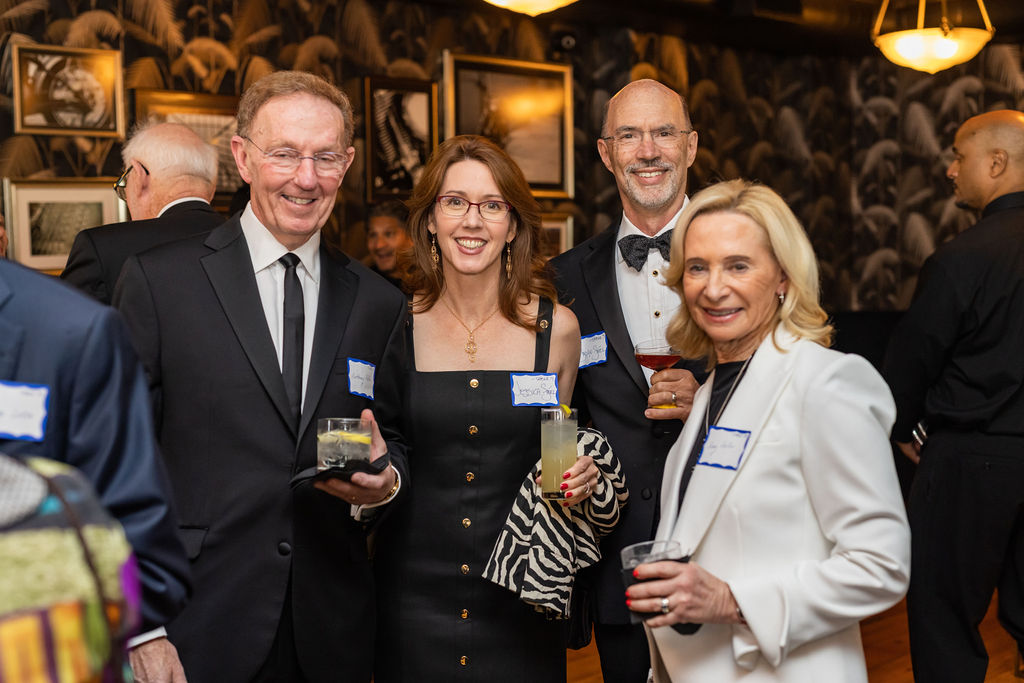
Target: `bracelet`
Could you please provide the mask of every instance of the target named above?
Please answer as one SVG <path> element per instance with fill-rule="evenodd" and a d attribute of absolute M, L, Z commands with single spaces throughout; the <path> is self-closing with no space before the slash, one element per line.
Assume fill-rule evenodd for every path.
<path fill-rule="evenodd" d="M 375 505 L 379 505 L 387 502 L 394 497 L 398 490 L 400 485 L 400 479 L 396 470 L 392 464 L 391 469 L 395 470 L 396 480 L 391 490 Z"/>

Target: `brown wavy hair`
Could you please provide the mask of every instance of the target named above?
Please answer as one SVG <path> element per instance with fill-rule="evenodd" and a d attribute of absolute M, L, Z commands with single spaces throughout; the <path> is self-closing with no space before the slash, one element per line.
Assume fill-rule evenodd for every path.
<path fill-rule="evenodd" d="M 511 277 L 507 276 L 505 266 L 500 269 L 499 306 L 503 315 L 512 322 L 528 329 L 536 329 L 537 320 L 524 318 L 519 305 L 533 295 L 544 296 L 557 301 L 556 291 L 547 273 L 544 259 L 541 255 L 540 207 L 532 195 L 522 171 L 506 152 L 484 137 L 472 135 L 460 135 L 447 140 L 438 147 L 430 158 L 407 204 L 410 211 L 408 230 L 414 246 L 400 255 L 404 290 L 420 296 L 412 311 L 419 314 L 430 309 L 437 303 L 445 287 L 443 260 L 435 268 L 431 256 L 431 234 L 428 228 L 437 208 L 436 201 L 448 169 L 456 163 L 467 160 L 478 161 L 489 169 L 504 201 L 511 205 L 510 224 L 517 232 L 511 243 Z M 503 267 L 508 257 L 504 249 L 501 257 Z"/>

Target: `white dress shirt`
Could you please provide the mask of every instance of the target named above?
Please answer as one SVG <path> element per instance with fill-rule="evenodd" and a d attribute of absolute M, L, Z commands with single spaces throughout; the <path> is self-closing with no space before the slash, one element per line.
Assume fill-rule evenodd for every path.
<path fill-rule="evenodd" d="M 277 240 L 255 215 L 249 203 L 239 219 L 249 250 L 261 301 L 268 326 L 276 350 L 279 367 L 283 361 L 282 339 L 285 266 L 277 260 L 290 251 Z M 303 245 L 291 251 L 301 260 L 296 270 L 303 292 L 304 318 L 303 371 L 302 395 L 304 400 L 316 322 L 320 272 L 319 248 L 321 232 L 317 231 Z"/>
<path fill-rule="evenodd" d="M 649 340 L 656 340 L 664 342 L 668 324 L 682 303 L 679 295 L 665 284 L 664 275 L 669 263 L 656 248 L 650 251 L 644 268 L 638 272 L 628 265 L 623 258 L 617 242 L 627 235 L 645 235 L 623 214 L 616 239 L 615 252 L 615 274 L 620 306 L 630 338 L 634 344 Z M 680 215 L 689 201 L 687 196 L 680 211 L 659 230 L 655 237 L 674 227 Z M 641 367 L 649 383 L 654 371 Z"/>

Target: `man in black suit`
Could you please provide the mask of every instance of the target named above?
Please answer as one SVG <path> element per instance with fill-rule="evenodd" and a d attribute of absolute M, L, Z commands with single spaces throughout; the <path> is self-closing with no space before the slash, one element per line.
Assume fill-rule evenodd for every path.
<path fill-rule="evenodd" d="M 628 84 L 608 102 L 598 150 L 605 165 L 616 179 L 623 208 L 622 221 L 551 261 L 562 302 L 570 306 L 578 318 L 583 337 L 580 370 L 572 403 L 606 435 L 623 466 L 630 493 L 629 505 L 617 528 L 602 543 L 602 562 L 580 579 L 583 589 L 593 591 L 594 628 L 605 682 L 614 683 L 646 680 L 650 663 L 647 641 L 641 625 L 631 625 L 620 570 L 619 550 L 626 545 L 652 539 L 656 529 L 660 485 L 665 459 L 688 414 L 697 385 L 694 375 L 704 376 L 704 362 L 685 361 L 655 374 L 637 364 L 633 345 L 650 339 L 664 343 L 667 324 L 681 303 L 679 296 L 664 284 L 663 271 L 668 264 L 670 232 L 687 199 L 685 194 L 687 170 L 695 158 L 697 142 L 683 98 L 657 81 L 643 80 Z M 672 408 L 652 407 L 673 404 Z"/>
<path fill-rule="evenodd" d="M 225 221 L 210 205 L 216 188 L 217 172 L 217 151 L 188 127 L 180 124 L 149 122 L 136 129 L 122 151 L 125 170 L 115 185 L 118 196 L 127 203 L 132 221 L 82 230 L 74 240 L 62 278 L 105 304 L 110 304 L 113 290 L 125 260 L 132 255 L 154 246 L 210 230 Z"/>
<path fill-rule="evenodd" d="M 913 301 L 892 334 L 884 367 L 898 410 L 892 436 L 903 453 L 919 464 L 907 503 L 912 535 L 912 575 L 907 601 L 911 651 L 915 682 L 924 683 L 939 681 L 982 682 L 989 659 L 978 628 L 998 588 L 1000 622 L 1024 650 L 1024 353 L 1024 139 L 1024 112 L 1001 109 L 968 119 L 956 133 L 948 177 L 953 181 L 957 206 L 982 211 L 978 223 L 941 246 L 923 263 Z"/>
<path fill-rule="evenodd" d="M 251 199 L 244 211 L 209 233 L 162 245 L 127 260 L 113 302 L 125 315 L 149 378 L 160 444 L 174 487 L 183 540 L 192 564 L 195 590 L 192 601 L 168 629 L 190 683 L 261 681 L 370 681 L 374 646 L 374 587 L 367 553 L 365 517 L 397 497 L 407 476 L 404 447 L 394 428 L 400 409 L 406 301 L 401 293 L 360 263 L 325 249 L 319 232 L 330 216 L 344 175 L 352 161 L 353 115 L 347 96 L 326 81 L 304 72 L 276 72 L 260 80 L 242 95 L 232 149 L 241 177 L 251 185 Z M 375 461 L 389 455 L 391 464 L 378 473 L 356 472 L 349 482 L 337 478 L 289 487 L 293 476 L 315 466 L 318 418 L 375 416 L 371 446 Z"/>

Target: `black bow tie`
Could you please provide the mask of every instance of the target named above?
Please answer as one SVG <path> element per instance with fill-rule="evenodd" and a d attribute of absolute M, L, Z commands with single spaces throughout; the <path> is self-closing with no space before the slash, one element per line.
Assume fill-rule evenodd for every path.
<path fill-rule="evenodd" d="M 629 266 L 639 272 L 644 266 L 647 260 L 649 251 L 656 248 L 665 260 L 669 261 L 671 237 L 673 230 L 668 230 L 654 238 L 638 235 L 631 235 L 624 237 L 617 242 L 623 258 Z"/>

